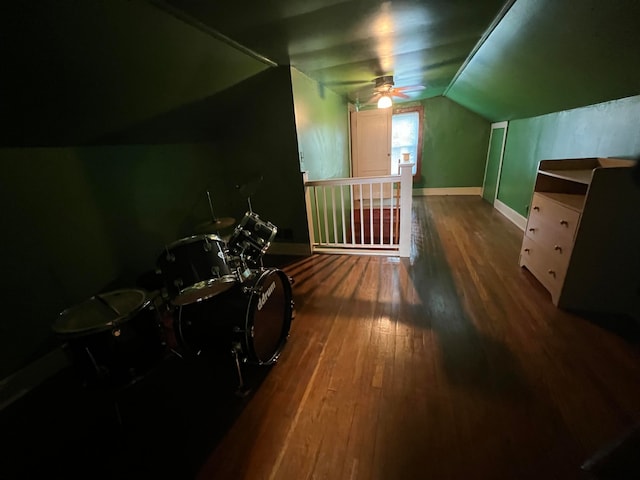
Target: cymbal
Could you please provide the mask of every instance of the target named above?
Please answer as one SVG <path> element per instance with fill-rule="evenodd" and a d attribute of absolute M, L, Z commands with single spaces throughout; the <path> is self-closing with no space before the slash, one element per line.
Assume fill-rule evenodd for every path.
<path fill-rule="evenodd" d="M 194 230 L 199 233 L 215 232 L 233 226 L 235 223 L 235 219 L 231 217 L 223 217 L 219 218 L 198 224 Z"/>

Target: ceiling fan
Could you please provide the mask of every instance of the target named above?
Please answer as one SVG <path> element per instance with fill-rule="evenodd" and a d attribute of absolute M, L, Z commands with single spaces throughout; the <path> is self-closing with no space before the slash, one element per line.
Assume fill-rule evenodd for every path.
<path fill-rule="evenodd" d="M 377 102 L 378 108 L 387 108 L 391 106 L 393 97 L 397 97 L 405 99 L 410 98 L 405 92 L 412 91 L 422 90 L 426 87 L 417 85 L 400 87 L 394 87 L 394 80 L 392 75 L 383 76 L 377 77 L 373 80 L 374 84 L 374 93 L 367 103 L 372 103 Z"/>

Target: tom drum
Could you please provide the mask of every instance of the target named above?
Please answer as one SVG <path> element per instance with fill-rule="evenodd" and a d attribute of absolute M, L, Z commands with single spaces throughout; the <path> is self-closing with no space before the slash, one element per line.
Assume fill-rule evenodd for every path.
<path fill-rule="evenodd" d="M 114 291 L 97 295 L 60 313 L 52 328 L 57 335 L 66 342 L 66 350 L 86 385 L 102 384 L 112 386 L 124 385 L 138 380 L 162 359 L 165 349 L 156 311 L 146 291 L 131 289 Z"/>
<path fill-rule="evenodd" d="M 232 287 L 236 281 L 236 276 L 232 274 L 227 262 L 224 248 L 225 244 L 221 238 L 213 234 L 204 234 L 181 239 L 166 247 L 165 252 L 158 257 L 157 265 L 172 303 L 176 305 L 184 305 L 200 301 L 217 295 Z"/>
<path fill-rule="evenodd" d="M 260 219 L 258 215 L 252 212 L 247 212 L 232 234 L 227 245 L 230 253 L 241 256 L 251 263 L 256 264 L 268 249 L 277 233 L 277 227 L 270 223 Z"/>

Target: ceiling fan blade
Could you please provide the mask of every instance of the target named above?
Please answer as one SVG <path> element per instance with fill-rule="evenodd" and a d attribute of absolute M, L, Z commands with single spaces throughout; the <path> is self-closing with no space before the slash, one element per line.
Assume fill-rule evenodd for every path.
<path fill-rule="evenodd" d="M 427 87 L 419 85 L 415 85 L 414 86 L 410 86 L 398 87 L 394 89 L 397 91 L 418 91 L 423 90 Z"/>
<path fill-rule="evenodd" d="M 409 96 L 401 92 L 397 91 L 393 91 L 392 90 L 391 95 L 395 97 L 406 98 L 404 99 L 410 98 Z"/>

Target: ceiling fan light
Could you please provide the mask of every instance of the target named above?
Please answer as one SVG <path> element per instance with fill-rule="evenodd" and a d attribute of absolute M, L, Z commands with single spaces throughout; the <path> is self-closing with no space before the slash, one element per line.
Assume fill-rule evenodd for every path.
<path fill-rule="evenodd" d="M 388 108 L 392 106 L 392 101 L 390 96 L 386 95 L 382 95 L 378 101 L 376 106 L 380 109 Z"/>

